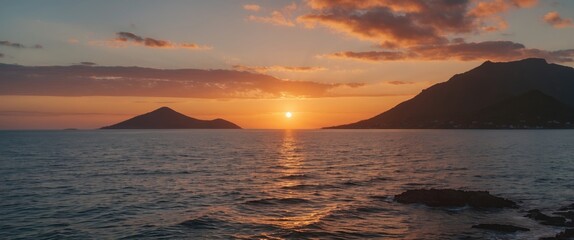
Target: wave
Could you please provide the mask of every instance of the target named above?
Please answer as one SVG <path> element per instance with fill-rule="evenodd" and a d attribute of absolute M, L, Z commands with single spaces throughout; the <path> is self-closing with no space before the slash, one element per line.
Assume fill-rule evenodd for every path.
<path fill-rule="evenodd" d="M 221 220 L 205 216 L 201 216 L 203 217 L 194 218 L 196 219 L 187 220 L 178 224 L 180 226 L 181 226 L 194 229 L 217 229 L 229 224 L 228 222 Z"/>
<path fill-rule="evenodd" d="M 296 185 L 280 187 L 283 189 L 292 190 L 320 190 L 332 188 L 338 188 L 334 185 L 326 184 L 300 184 Z"/>
<path fill-rule="evenodd" d="M 247 201 L 243 204 L 252 205 L 278 205 L 297 204 L 305 204 L 312 203 L 312 201 L 306 199 L 298 198 L 268 198 L 264 199 L 260 199 Z"/>
<path fill-rule="evenodd" d="M 293 180 L 301 180 L 308 179 L 312 178 L 312 177 L 306 174 L 290 174 L 292 175 L 287 175 L 279 177 L 278 179 Z"/>
<path fill-rule="evenodd" d="M 393 179 L 387 177 L 377 176 L 379 177 L 374 177 L 362 180 L 349 180 L 342 183 L 343 185 L 352 186 L 364 186 L 373 184 L 378 182 L 382 182 L 393 181 Z"/>

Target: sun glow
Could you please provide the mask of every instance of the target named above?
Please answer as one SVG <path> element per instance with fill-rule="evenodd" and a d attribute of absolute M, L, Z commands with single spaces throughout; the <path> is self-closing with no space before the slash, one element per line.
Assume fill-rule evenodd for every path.
<path fill-rule="evenodd" d="M 293 114 L 290 112 L 286 112 L 285 115 L 286 118 L 292 118 Z"/>

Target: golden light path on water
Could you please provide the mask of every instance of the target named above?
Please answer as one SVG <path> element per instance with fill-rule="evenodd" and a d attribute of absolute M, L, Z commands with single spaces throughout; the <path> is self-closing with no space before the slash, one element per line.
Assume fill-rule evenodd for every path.
<path fill-rule="evenodd" d="M 281 166 L 281 172 L 283 181 L 277 183 L 277 188 L 288 188 L 304 184 L 301 179 L 296 179 L 290 178 L 290 176 L 304 176 L 302 169 L 304 168 L 305 158 L 302 153 L 298 148 L 296 139 L 294 135 L 294 130 L 286 129 L 284 132 L 283 139 L 280 151 L 281 157 L 278 161 L 278 165 Z M 304 227 L 318 222 L 336 208 L 336 204 L 333 204 L 324 208 L 314 209 L 302 209 L 296 216 L 284 217 L 280 218 L 276 223 L 283 228 L 295 228 Z M 305 197 L 290 190 L 281 198 L 303 198 Z M 286 116 L 291 117 L 291 113 L 287 111 Z"/>

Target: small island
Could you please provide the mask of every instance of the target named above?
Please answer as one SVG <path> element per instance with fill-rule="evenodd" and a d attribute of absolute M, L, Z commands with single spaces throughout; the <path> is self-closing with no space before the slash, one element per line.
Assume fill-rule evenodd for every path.
<path fill-rule="evenodd" d="M 151 112 L 143 114 L 113 125 L 103 127 L 100 129 L 241 129 L 241 127 L 233 123 L 223 119 L 203 120 L 195 119 L 180 113 L 168 107 L 161 107 Z"/>

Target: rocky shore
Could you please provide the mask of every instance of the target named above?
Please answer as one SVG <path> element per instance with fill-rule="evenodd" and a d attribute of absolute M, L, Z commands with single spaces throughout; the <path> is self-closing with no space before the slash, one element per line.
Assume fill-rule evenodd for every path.
<path fill-rule="evenodd" d="M 519 208 L 518 204 L 511 200 L 492 195 L 487 191 L 470 191 L 450 189 L 417 189 L 413 190 L 409 190 L 394 196 L 395 201 L 404 204 L 423 204 L 430 207 L 460 207 L 467 206 L 478 209 L 493 208 Z M 542 237 L 541 240 L 568 239 L 574 239 L 574 204 L 559 208 L 550 215 L 548 215 L 537 209 L 528 210 L 525 216 L 539 223 L 539 224 L 565 228 L 562 232 L 558 233 L 554 236 Z M 474 228 L 507 233 L 512 233 L 522 231 L 530 231 L 530 229 L 523 227 L 510 224 L 488 223 L 481 223 L 470 227 Z"/>

